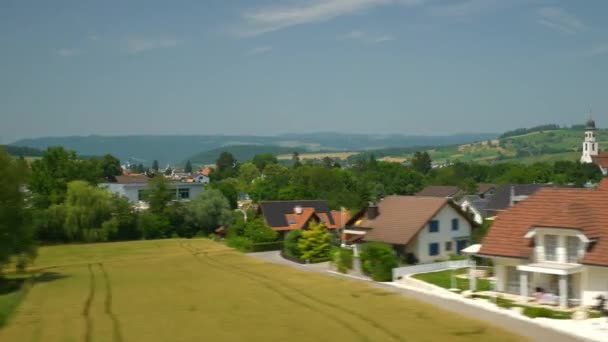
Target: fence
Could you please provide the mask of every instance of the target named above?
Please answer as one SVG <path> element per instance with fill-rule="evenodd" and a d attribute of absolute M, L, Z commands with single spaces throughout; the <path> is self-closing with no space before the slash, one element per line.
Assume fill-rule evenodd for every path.
<path fill-rule="evenodd" d="M 438 271 L 446 269 L 451 269 L 460 268 L 471 267 L 475 266 L 475 261 L 469 260 L 457 260 L 453 261 L 448 261 L 435 263 L 423 264 L 418 265 L 395 268 L 392 271 L 392 277 L 394 281 L 404 276 L 418 273 L 422 273 Z"/>

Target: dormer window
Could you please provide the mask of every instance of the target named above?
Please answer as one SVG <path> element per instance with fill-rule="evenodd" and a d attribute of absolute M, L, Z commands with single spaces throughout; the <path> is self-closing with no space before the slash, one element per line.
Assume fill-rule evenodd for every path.
<path fill-rule="evenodd" d="M 545 235 L 544 238 L 545 260 L 547 261 L 551 261 L 556 262 L 557 260 L 557 236 L 555 235 Z"/>
<path fill-rule="evenodd" d="M 566 245 L 567 247 L 567 262 L 570 263 L 577 263 L 578 261 L 578 255 L 580 240 L 578 237 L 574 236 L 568 236 Z"/>

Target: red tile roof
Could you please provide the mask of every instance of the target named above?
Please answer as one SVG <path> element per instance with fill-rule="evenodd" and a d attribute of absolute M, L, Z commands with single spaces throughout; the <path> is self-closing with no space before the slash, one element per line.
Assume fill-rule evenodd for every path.
<path fill-rule="evenodd" d="M 461 192 L 460 188 L 456 186 L 428 186 L 414 195 L 418 196 L 433 197 L 454 197 L 460 194 Z"/>
<path fill-rule="evenodd" d="M 593 247 L 587 251 L 582 262 L 586 264 L 608 265 L 608 191 L 600 191 L 587 189 L 543 188 L 525 200 L 498 215 L 485 238 L 483 239 L 480 254 L 485 255 L 524 258 L 530 257 L 532 250 L 530 240 L 524 237 L 527 232 L 536 227 L 565 228 L 580 230 L 590 239 L 597 241 Z"/>
<path fill-rule="evenodd" d="M 599 156 L 593 156 L 592 159 L 595 164 L 602 168 L 608 168 L 608 152 L 601 152 L 597 155 Z"/>
<path fill-rule="evenodd" d="M 597 188 L 598 190 L 603 191 L 608 191 L 608 177 L 606 177 L 602 179 L 602 180 L 599 184 Z"/>

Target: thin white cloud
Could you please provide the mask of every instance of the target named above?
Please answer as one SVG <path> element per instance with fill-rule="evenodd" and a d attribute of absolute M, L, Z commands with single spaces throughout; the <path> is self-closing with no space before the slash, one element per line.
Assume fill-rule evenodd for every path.
<path fill-rule="evenodd" d="M 135 54 L 151 50 L 172 48 L 176 46 L 180 43 L 176 38 L 162 36 L 156 37 L 132 36 L 125 38 L 125 43 L 126 51 L 131 54 Z"/>
<path fill-rule="evenodd" d="M 583 30 L 587 27 L 580 19 L 564 10 L 563 8 L 555 7 L 544 7 L 539 9 L 538 13 L 540 17 L 538 23 L 549 28 L 568 34 L 573 34 Z"/>
<path fill-rule="evenodd" d="M 604 44 L 601 44 L 595 45 L 586 51 L 584 53 L 585 56 L 592 57 L 608 54 L 608 43 Z"/>
<path fill-rule="evenodd" d="M 337 17 L 359 13 L 381 5 L 394 4 L 400 4 L 414 6 L 422 3 L 426 0 L 307 0 L 298 2 L 297 5 L 288 6 L 284 5 L 261 8 L 244 12 L 242 18 L 244 22 L 234 33 L 239 36 L 255 36 L 284 29 L 293 26 L 318 22 L 326 21 Z"/>
<path fill-rule="evenodd" d="M 246 55 L 251 56 L 266 54 L 272 51 L 274 49 L 270 46 L 259 46 L 253 48 L 248 51 L 247 51 Z"/>
<path fill-rule="evenodd" d="M 71 57 L 77 55 L 81 53 L 81 50 L 72 48 L 58 48 L 60 49 L 56 49 L 55 52 L 56 54 L 62 57 Z"/>
<path fill-rule="evenodd" d="M 478 14 L 487 10 L 491 10 L 504 5 L 508 5 L 512 0 L 468 0 L 457 2 L 452 1 L 447 4 L 433 6 L 428 9 L 428 13 L 434 16 L 453 17 L 464 17 Z"/>
<path fill-rule="evenodd" d="M 340 40 L 347 40 L 360 42 L 368 44 L 374 44 L 381 43 L 394 40 L 395 38 L 390 35 L 377 35 L 369 33 L 365 31 L 354 30 L 345 34 L 338 35 L 337 38 Z"/>

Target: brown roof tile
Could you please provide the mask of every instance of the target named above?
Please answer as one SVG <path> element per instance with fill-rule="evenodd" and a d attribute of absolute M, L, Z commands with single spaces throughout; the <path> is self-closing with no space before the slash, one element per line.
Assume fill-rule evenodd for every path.
<path fill-rule="evenodd" d="M 598 190 L 603 191 L 608 191 L 608 177 L 606 177 L 602 179 L 602 180 L 599 184 L 597 188 Z"/>
<path fill-rule="evenodd" d="M 608 266 L 608 214 L 608 191 L 601 191 L 585 189 L 551 188 L 543 188 L 528 198 L 498 215 L 495 220 L 487 235 L 483 240 L 480 254 L 510 257 L 525 258 L 529 257 L 532 250 L 529 240 L 523 236 L 534 227 L 567 228 L 581 230 L 587 237 L 598 240 L 595 246 L 584 255 L 583 263 L 603 265 Z"/>
<path fill-rule="evenodd" d="M 379 241 L 396 244 L 407 244 L 427 223 L 442 208 L 448 204 L 448 199 L 443 197 L 398 196 L 388 196 L 378 203 L 378 216 L 370 221 L 365 215 L 361 222 L 357 221 L 356 226 L 362 228 L 372 229 L 365 235 L 365 240 L 372 241 Z"/>

